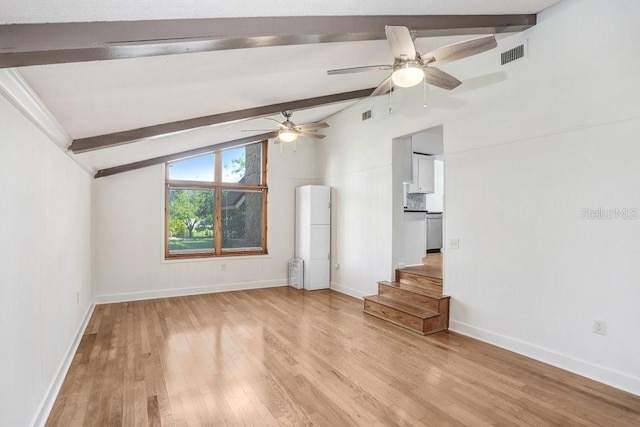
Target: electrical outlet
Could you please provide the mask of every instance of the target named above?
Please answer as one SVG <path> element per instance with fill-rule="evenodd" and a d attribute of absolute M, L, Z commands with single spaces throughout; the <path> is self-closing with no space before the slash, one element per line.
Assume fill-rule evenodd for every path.
<path fill-rule="evenodd" d="M 593 333 L 596 334 L 602 335 L 606 335 L 607 331 L 607 326 L 605 321 L 604 320 L 594 319 L 593 324 Z"/>
<path fill-rule="evenodd" d="M 337 271 L 340 267 L 340 264 L 339 263 L 335 263 L 334 267 Z"/>
<path fill-rule="evenodd" d="M 460 244 L 459 239 L 450 239 L 450 249 L 459 249 Z"/>
<path fill-rule="evenodd" d="M 221 271 L 225 271 L 226 269 L 226 265 L 225 263 L 221 263 L 220 265 Z"/>

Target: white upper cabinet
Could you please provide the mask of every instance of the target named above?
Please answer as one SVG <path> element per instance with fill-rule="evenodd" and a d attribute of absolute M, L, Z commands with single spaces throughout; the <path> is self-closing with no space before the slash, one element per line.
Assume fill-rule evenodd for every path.
<path fill-rule="evenodd" d="M 310 224 L 330 224 L 330 188 L 323 186 L 309 186 L 309 200 L 311 212 L 310 213 Z"/>
<path fill-rule="evenodd" d="M 408 193 L 434 193 L 434 162 L 433 157 L 414 153 L 412 159 L 413 182 L 409 184 Z"/>

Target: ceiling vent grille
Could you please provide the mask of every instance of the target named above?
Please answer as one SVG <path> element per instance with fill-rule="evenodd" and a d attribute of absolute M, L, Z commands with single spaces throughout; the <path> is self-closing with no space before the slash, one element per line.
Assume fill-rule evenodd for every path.
<path fill-rule="evenodd" d="M 524 43 L 513 48 L 501 53 L 501 66 L 519 59 L 525 57 L 525 47 Z"/>
<path fill-rule="evenodd" d="M 372 110 L 368 110 L 362 113 L 362 121 L 364 121 L 372 118 Z"/>

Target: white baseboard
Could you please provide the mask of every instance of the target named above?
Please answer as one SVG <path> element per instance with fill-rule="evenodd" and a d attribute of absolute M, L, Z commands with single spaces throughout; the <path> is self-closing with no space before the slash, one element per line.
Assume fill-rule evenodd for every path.
<path fill-rule="evenodd" d="M 63 383 L 87 326 L 95 308 L 95 304 L 91 304 L 83 319 L 83 320 L 59 367 L 56 375 L 51 383 L 30 424 L 32 426 L 44 426 L 52 409 L 61 387 Z"/>
<path fill-rule="evenodd" d="M 103 295 L 96 295 L 95 300 L 96 304 L 127 302 L 152 299 L 183 296 L 234 291 L 287 286 L 287 279 L 277 279 L 264 281 L 233 283 L 229 284 L 211 285 L 195 287 L 166 289 Z"/>
<path fill-rule="evenodd" d="M 330 288 L 341 293 L 357 298 L 362 299 L 366 296 L 371 294 L 357 289 L 342 285 L 335 282 L 331 282 Z"/>
<path fill-rule="evenodd" d="M 477 327 L 455 320 L 451 320 L 449 329 L 453 331 L 497 346 L 531 358 L 614 387 L 640 396 L 640 378 L 611 369 L 539 346 Z"/>

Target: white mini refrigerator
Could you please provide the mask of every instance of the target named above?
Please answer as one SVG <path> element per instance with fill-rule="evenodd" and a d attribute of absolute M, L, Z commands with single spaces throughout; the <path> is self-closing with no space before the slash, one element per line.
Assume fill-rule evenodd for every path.
<path fill-rule="evenodd" d="M 295 244 L 295 257 L 302 259 L 304 267 L 303 288 L 308 290 L 326 289 L 330 287 L 330 267 L 331 259 L 330 248 L 331 188 L 327 186 L 309 185 L 296 188 L 296 221 Z"/>

